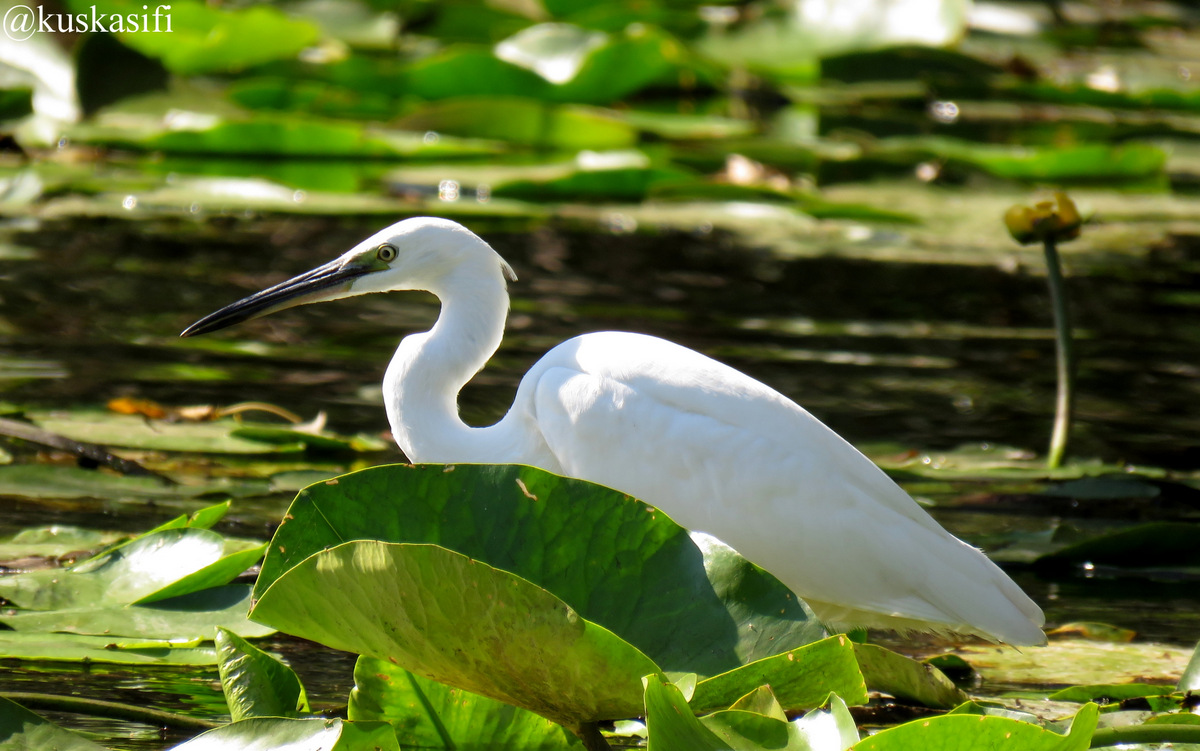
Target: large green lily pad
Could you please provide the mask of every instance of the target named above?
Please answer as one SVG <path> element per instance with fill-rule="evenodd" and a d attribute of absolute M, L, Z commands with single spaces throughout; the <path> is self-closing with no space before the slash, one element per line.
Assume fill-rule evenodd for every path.
<path fill-rule="evenodd" d="M 583 618 L 554 595 L 512 574 L 438 546 L 360 540 L 345 543 L 308 557 L 271 583 L 252 609 L 252 617 L 286 632 L 340 649 L 392 661 L 416 673 L 531 710 L 568 727 L 577 728 L 581 723 L 634 716 L 641 711 L 641 676 L 659 672 L 650 659 L 606 629 Z"/>
<path fill-rule="evenodd" d="M 287 571 L 312 554 L 352 539 L 436 544 L 514 574 L 554 593 L 585 619 L 603 625 L 653 659 L 665 671 L 712 676 L 823 638 L 823 629 L 803 604 L 775 579 L 708 535 L 693 537 L 658 510 L 611 489 L 529 467 L 510 465 L 393 465 L 364 470 L 310 486 L 298 495 L 271 543 L 254 593 L 260 598 Z"/>

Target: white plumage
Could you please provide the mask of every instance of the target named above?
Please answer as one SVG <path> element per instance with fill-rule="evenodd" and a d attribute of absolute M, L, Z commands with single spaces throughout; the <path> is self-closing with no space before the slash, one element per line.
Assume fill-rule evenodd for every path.
<path fill-rule="evenodd" d="M 427 289 L 442 301 L 441 313 L 432 330 L 403 339 L 383 380 L 387 412 L 397 442 L 412 462 L 522 463 L 611 486 L 660 508 L 684 527 L 713 534 L 782 580 L 826 622 L 837 627 L 862 626 L 963 632 L 1016 645 L 1044 643 L 1042 612 L 1009 577 L 979 551 L 950 535 L 866 457 L 794 402 L 747 375 L 687 348 L 651 336 L 618 332 L 587 333 L 556 346 L 528 371 L 506 416 L 492 427 L 469 427 L 458 417 L 457 392 L 480 370 L 500 345 L 509 301 L 504 278 L 513 272 L 488 244 L 458 224 L 437 218 L 408 219 L 381 231 L 331 263 L 218 311 L 193 325 L 183 334 L 203 333 L 288 306 L 372 292 Z"/>

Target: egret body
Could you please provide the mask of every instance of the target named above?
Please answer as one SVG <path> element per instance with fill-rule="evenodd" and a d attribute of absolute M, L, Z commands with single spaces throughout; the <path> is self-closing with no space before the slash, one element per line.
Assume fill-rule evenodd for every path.
<path fill-rule="evenodd" d="M 521 463 L 603 484 L 642 499 L 689 529 L 711 533 L 781 579 L 827 624 L 970 633 L 1014 645 L 1042 644 L 1042 610 L 999 568 L 979 551 L 949 534 L 867 458 L 792 400 L 737 370 L 672 342 L 635 333 L 603 332 L 579 336 L 554 347 L 524 375 L 509 413 L 491 427 L 470 427 L 458 415 L 457 394 L 499 348 L 509 304 L 505 280 L 515 278 L 511 268 L 485 241 L 457 223 L 437 218 L 413 218 L 392 225 L 331 262 L 215 312 L 183 331 L 184 336 L 204 333 L 291 306 L 375 292 L 427 290 L 441 299 L 441 313 L 430 331 L 404 337 L 387 369 L 383 385 L 387 412 L 394 438 L 411 461 L 422 463 Z"/>

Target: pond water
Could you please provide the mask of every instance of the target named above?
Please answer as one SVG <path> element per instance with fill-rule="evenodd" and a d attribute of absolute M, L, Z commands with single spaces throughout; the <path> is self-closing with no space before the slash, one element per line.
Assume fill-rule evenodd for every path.
<path fill-rule="evenodd" d="M 652 223 L 633 233 L 588 231 L 580 222 L 477 222 L 473 224 L 519 272 L 504 347 L 461 396 L 462 412 L 474 425 L 494 421 L 506 410 L 521 375 L 549 346 L 578 333 L 612 328 L 664 336 L 719 358 L 782 390 L 876 459 L 947 452 L 965 444 L 1000 444 L 1040 454 L 1048 438 L 1054 391 L 1053 342 L 1045 284 L 1037 253 L 1016 249 L 996 221 L 975 257 L 921 244 L 917 230 L 839 223 L 788 232 L 792 245 L 702 226 L 697 231 L 657 230 Z M 431 325 L 437 303 L 425 294 L 392 294 L 292 310 L 205 337 L 180 341 L 177 332 L 205 313 L 332 257 L 378 228 L 377 220 L 262 217 L 189 220 L 51 222 L 11 236 L 26 258 L 6 261 L 0 315 L 2 398 L 23 407 L 63 408 L 98 405 L 126 395 L 176 406 L 265 400 L 309 418 L 323 410 L 339 432 L 386 433 L 379 381 L 398 338 Z M 1068 258 L 1081 361 L 1075 455 L 1121 464 L 1187 469 L 1197 465 L 1197 363 L 1200 246 L 1192 235 L 1159 233 L 1136 253 L 1082 252 Z M 1047 577 L 1016 564 L 1009 569 L 1054 622 L 1103 621 L 1138 630 L 1143 639 L 1190 646 L 1200 623 L 1200 596 L 1191 577 L 1131 577 L 1103 571 Z M 982 476 L 968 481 L 900 476 L 913 495 L 934 500 L 936 518 L 957 534 L 987 548 L 1046 533 L 1060 524 L 1116 527 L 1148 512 L 1121 502 L 1100 507 L 1037 496 L 1046 483 Z M 225 711 L 216 671 L 8 663 L 0 665 L 0 690 L 29 691 L 66 676 L 93 697 L 124 699 L 216 717 Z M 138 532 L 199 503 L 5 498 L 0 534 L 35 524 L 68 523 Z M 351 657 L 282 636 L 265 643 L 288 658 L 306 683 L 315 707 L 337 707 L 351 686 Z M 251 502 L 236 502 L 221 531 L 266 539 L 293 493 L 283 492 Z M 85 728 L 121 748 L 161 748 L 173 739 L 134 724 L 108 722 Z M 312 458 L 276 465 L 345 472 L 353 462 Z M 184 472 L 238 473 L 237 460 L 219 466 L 187 465 Z M 401 457 L 371 456 L 374 464 Z"/>

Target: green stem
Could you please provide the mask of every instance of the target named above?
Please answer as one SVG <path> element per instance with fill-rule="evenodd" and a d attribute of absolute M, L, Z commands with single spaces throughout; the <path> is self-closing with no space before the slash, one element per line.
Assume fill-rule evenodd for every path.
<path fill-rule="evenodd" d="M 27 692 L 4 692 L 1 696 L 32 710 L 52 710 L 135 721 L 157 726 L 189 730 L 205 730 L 219 727 L 222 723 L 170 712 L 116 702 L 61 695 Z"/>
<path fill-rule="evenodd" d="M 1093 734 L 1090 748 L 1096 748 L 1121 744 L 1200 743 L 1200 725 L 1190 724 L 1162 724 L 1141 725 L 1098 729 Z"/>
<path fill-rule="evenodd" d="M 1054 237 L 1047 237 L 1044 244 L 1048 279 L 1053 310 L 1056 340 L 1057 382 L 1056 411 L 1047 464 L 1050 469 L 1059 468 L 1067 449 L 1074 405 L 1074 387 L 1075 361 L 1066 289 Z"/>
<path fill-rule="evenodd" d="M 586 751 L 611 751 L 611 747 L 601 732 L 598 724 L 594 722 L 582 723 L 572 729 L 581 740 Z"/>

